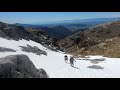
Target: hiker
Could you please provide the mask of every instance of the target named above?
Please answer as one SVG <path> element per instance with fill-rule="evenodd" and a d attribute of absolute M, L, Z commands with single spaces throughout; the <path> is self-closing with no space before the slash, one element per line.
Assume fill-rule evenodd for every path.
<path fill-rule="evenodd" d="M 68 61 L 68 56 L 66 54 L 64 57 L 66 64 Z"/>
<path fill-rule="evenodd" d="M 76 62 L 73 57 L 74 56 L 70 56 L 70 64 L 73 68 L 74 66 L 74 60 Z"/>

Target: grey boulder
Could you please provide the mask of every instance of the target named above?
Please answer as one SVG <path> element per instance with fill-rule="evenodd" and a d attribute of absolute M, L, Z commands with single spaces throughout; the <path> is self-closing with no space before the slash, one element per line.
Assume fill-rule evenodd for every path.
<path fill-rule="evenodd" d="M 24 55 L 11 55 L 9 56 L 5 56 L 7 57 L 0 58 L 0 78 L 48 78 L 48 76 L 44 69 L 42 69 L 38 70 L 34 65 L 30 59 L 29 60 L 28 56 Z"/>

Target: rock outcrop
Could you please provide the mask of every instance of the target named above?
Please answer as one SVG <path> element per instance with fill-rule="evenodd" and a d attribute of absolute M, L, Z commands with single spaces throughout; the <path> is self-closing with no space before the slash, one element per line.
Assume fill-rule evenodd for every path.
<path fill-rule="evenodd" d="M 39 49 L 39 48 L 35 46 L 33 47 L 29 45 L 25 46 L 27 47 L 23 46 L 19 46 L 22 48 L 22 52 L 23 51 L 31 53 L 30 52 L 37 54 L 38 55 L 44 54 L 42 55 L 47 55 L 47 52 Z"/>
<path fill-rule="evenodd" d="M 23 39 L 29 39 L 28 35 L 30 34 L 24 29 L 24 28 L 20 26 L 16 26 L 14 25 L 1 22 L 0 23 L 0 32 L 2 32 L 0 35 L 0 37 L 12 39 L 16 40 Z"/>
<path fill-rule="evenodd" d="M 48 78 L 48 76 L 46 72 L 44 71 L 46 70 L 40 69 L 41 70 L 36 69 L 36 68 L 32 62 L 28 57 L 29 56 L 23 55 L 12 55 L 8 56 L 5 57 L 1 58 L 0 59 L 0 78 Z"/>
<path fill-rule="evenodd" d="M 0 47 L 0 52 L 17 52 L 15 50 L 8 48 Z"/>

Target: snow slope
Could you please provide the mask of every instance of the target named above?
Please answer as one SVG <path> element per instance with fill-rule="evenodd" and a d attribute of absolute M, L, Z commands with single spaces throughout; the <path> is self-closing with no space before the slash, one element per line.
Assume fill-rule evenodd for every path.
<path fill-rule="evenodd" d="M 64 60 L 64 55 L 66 55 L 62 52 L 55 52 L 48 49 L 44 47 L 40 44 L 30 40 L 31 41 L 23 40 L 16 41 L 12 40 L 7 40 L 3 38 L 0 38 L 0 47 L 4 47 L 9 48 L 16 50 L 16 52 L 0 52 L 0 57 L 3 57 L 8 55 L 25 54 L 26 54 L 38 69 L 41 68 L 45 69 L 45 70 L 51 78 L 120 78 L 120 70 L 119 72 L 120 66 L 120 58 L 108 58 L 100 56 L 89 56 L 89 58 L 90 60 L 77 60 L 81 58 L 76 59 L 75 66 L 76 67 L 80 69 L 77 69 L 70 66 L 70 64 L 65 63 Z M 32 46 L 36 46 L 42 50 L 47 51 L 48 55 L 47 56 L 43 55 L 37 55 L 33 53 L 31 53 L 23 52 L 19 46 L 26 46 L 27 44 Z M 89 61 L 93 59 L 99 59 L 101 58 L 105 58 L 106 60 L 101 62 L 97 64 L 105 69 L 94 69 L 88 68 L 88 66 L 96 65 Z M 68 56 L 70 56 L 69 54 Z M 82 57 L 81 59 L 83 59 Z"/>

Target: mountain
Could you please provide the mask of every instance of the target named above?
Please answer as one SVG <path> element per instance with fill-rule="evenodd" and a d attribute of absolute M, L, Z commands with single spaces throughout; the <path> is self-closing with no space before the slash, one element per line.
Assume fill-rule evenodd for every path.
<path fill-rule="evenodd" d="M 35 28 L 42 27 L 44 25 L 40 25 L 28 24 L 16 23 L 13 25 L 19 26 L 23 26 L 25 28 Z"/>
<path fill-rule="evenodd" d="M 113 57 L 119 57 L 119 50 L 120 46 L 119 31 L 120 23 L 119 21 L 117 22 L 101 25 L 96 26 L 88 30 L 89 31 L 78 32 L 74 35 L 67 37 L 66 41 L 63 42 L 65 43 L 60 43 L 58 44 L 63 44 L 67 46 L 69 45 L 68 49 L 69 48 L 70 48 L 72 43 L 73 48 L 75 44 L 79 46 L 78 47 L 75 52 L 80 51 L 78 56 L 74 56 L 76 55 L 74 52 L 70 54 L 65 53 L 67 52 L 62 52 L 57 49 L 56 51 L 51 49 L 51 45 L 52 44 L 47 44 L 48 41 L 52 43 L 55 39 L 51 37 L 41 30 L 30 28 L 28 29 L 9 24 L 6 24 L 2 22 L 0 24 L 0 78 L 119 78 L 120 76 L 120 72 L 118 72 L 118 68 L 120 67 L 119 62 L 120 64 L 120 58 L 111 58 L 100 56 L 102 52 L 103 48 L 107 53 L 105 53 L 110 55 L 111 54 L 115 56 Z M 99 36 L 101 40 L 99 44 L 93 43 L 92 40 L 94 40 L 94 34 L 97 32 L 102 32 L 100 34 L 101 36 L 103 32 L 106 36 L 107 37 Z M 76 62 L 74 63 L 74 67 L 71 67 L 70 62 L 69 63 L 70 56 L 73 56 Z M 64 57 L 66 54 L 68 57 L 68 62 L 66 63 L 65 64 Z M 83 54 L 88 53 L 89 50 L 89 56 L 82 57 Z M 105 34 L 103 30 L 101 31 L 101 29 L 107 30 L 110 29 L 111 32 L 107 31 Z M 93 53 L 94 50 L 97 54 L 96 56 L 90 55 L 92 53 L 93 55 L 94 51 Z M 97 37 L 94 41 L 99 41 Z M 59 28 L 63 28 L 60 25 Z M 82 41 L 83 45 L 80 45 Z M 46 44 L 41 43 L 43 42 L 46 43 Z M 70 49 L 72 50 L 76 49 L 74 47 L 74 49 Z M 54 50 L 55 46 L 53 46 Z M 103 39 L 108 38 L 105 40 Z M 91 34 L 93 35 L 88 35 Z"/>
<path fill-rule="evenodd" d="M 8 39 L 21 40 L 19 39 L 32 40 L 41 44 L 45 46 L 53 48 L 52 47 L 52 46 L 58 48 L 58 46 L 56 44 L 56 39 L 55 39 L 44 32 L 39 30 L 33 29 L 25 29 L 25 28 L 21 26 L 17 26 L 13 24 L 9 24 L 1 22 L 0 23 L 0 37 L 2 37 Z"/>
<path fill-rule="evenodd" d="M 57 39 L 60 39 L 65 37 L 71 34 L 72 32 L 66 28 L 60 25 L 59 26 L 49 27 L 37 27 L 39 28 L 35 27 L 35 29 L 36 29 L 46 32 L 47 34 Z"/>
<path fill-rule="evenodd" d="M 115 21 L 120 19 L 120 17 L 112 17 L 108 18 L 96 18 L 86 19 L 82 19 L 68 20 L 54 21 L 48 22 L 50 23 L 42 24 L 43 25 L 57 25 L 70 24 L 90 24 L 90 23 L 94 24 L 98 24 L 106 22 Z M 32 24 L 39 25 L 40 25 L 39 22 L 37 22 L 35 23 Z"/>
<path fill-rule="evenodd" d="M 10 37 L 8 38 L 17 40 L 22 38 L 26 39 L 30 38 L 28 37 L 29 33 L 21 26 L 16 26 L 14 25 L 1 22 L 0 23 L 0 29 L 1 35 L 0 36 L 3 36 L 7 38 Z"/>
<path fill-rule="evenodd" d="M 38 30 L 39 32 L 39 30 L 44 32 L 48 34 L 50 36 L 55 38 L 56 39 L 60 39 L 65 37 L 73 33 L 68 29 L 61 25 L 50 27 L 38 25 L 26 25 L 28 26 L 24 25 L 17 24 L 17 26 L 23 26 L 27 29 L 31 28 L 34 29 Z"/>
<path fill-rule="evenodd" d="M 62 38 L 63 38 L 71 34 L 72 32 L 63 26 L 59 25 L 57 26 L 52 27 L 53 31 L 52 29 L 52 33 L 51 31 L 47 32 L 51 34 L 51 36 L 53 36 L 59 39 Z"/>
<path fill-rule="evenodd" d="M 52 24 L 48 25 L 34 25 L 30 24 L 32 25 L 28 24 L 21 24 L 17 23 L 14 25 L 18 26 L 22 26 L 26 29 L 32 29 L 30 28 L 35 29 L 48 33 L 47 34 L 57 39 L 61 39 L 65 37 L 80 31 L 82 31 L 86 30 L 91 27 L 95 25 L 87 24 L 66 24 L 58 25 L 60 24 L 56 25 L 50 25 Z"/>
<path fill-rule="evenodd" d="M 57 39 L 61 39 L 65 37 L 80 31 L 84 31 L 90 28 L 99 24 L 105 23 L 108 22 L 115 21 L 119 19 L 120 19 L 119 17 L 115 18 L 100 18 L 86 19 L 78 20 L 80 19 L 74 20 L 67 20 L 61 21 L 51 22 L 48 24 L 40 24 L 38 23 L 34 24 L 36 23 L 30 24 L 23 24 L 17 23 L 14 25 L 18 26 L 22 26 L 27 29 L 27 28 L 31 28 L 40 30 L 44 31 L 49 35 Z"/>
<path fill-rule="evenodd" d="M 59 41 L 59 45 L 65 52 L 70 53 L 77 55 L 90 55 L 88 54 L 95 55 L 103 55 L 111 57 L 120 57 L 119 43 L 120 35 L 120 20 L 111 22 L 108 23 L 100 24 L 89 29 L 82 32 L 79 32 L 73 35 L 69 36 L 64 39 Z"/>
<path fill-rule="evenodd" d="M 114 21 L 120 19 L 120 17 L 115 17 L 117 18 L 96 18 L 88 19 L 76 20 L 70 20 L 62 21 L 68 23 L 69 22 L 76 23 L 80 22 L 78 23 L 87 23 L 91 22 L 89 23 L 94 22 L 98 23 L 101 22 L 107 22 Z"/>

